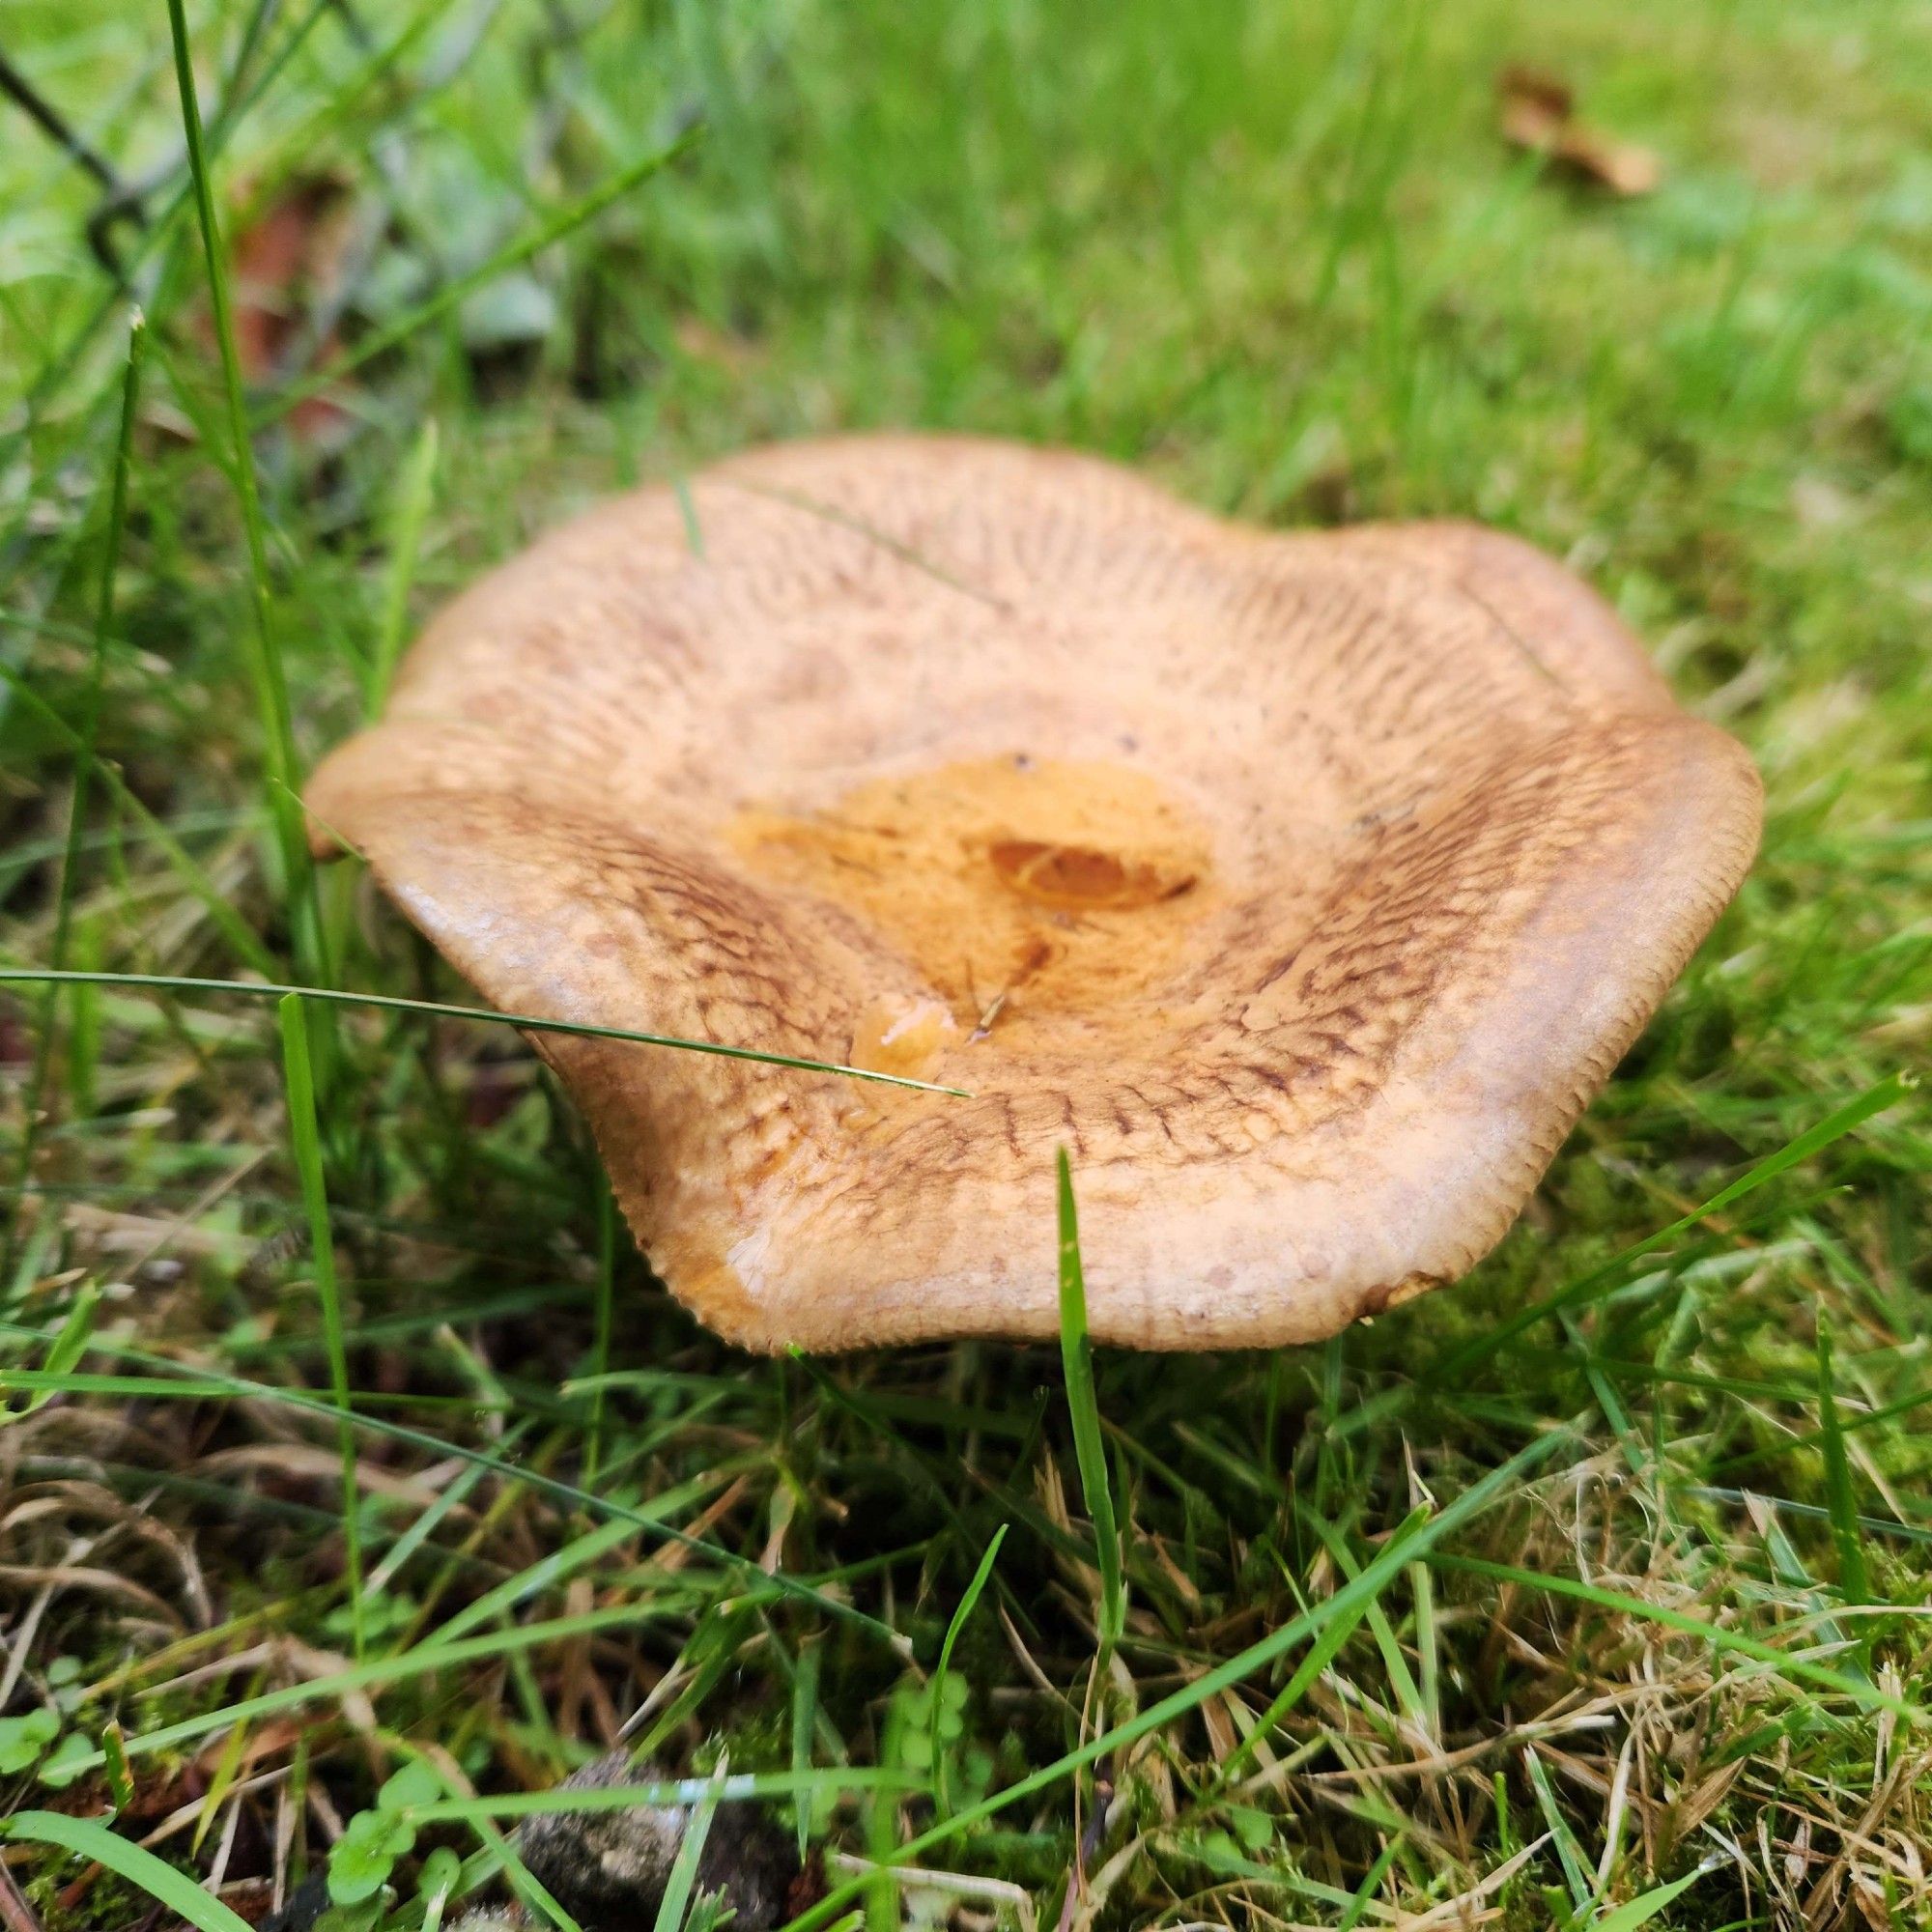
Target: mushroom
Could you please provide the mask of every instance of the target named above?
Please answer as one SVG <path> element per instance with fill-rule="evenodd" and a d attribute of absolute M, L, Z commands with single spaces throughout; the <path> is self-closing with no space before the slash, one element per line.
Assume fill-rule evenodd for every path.
<path fill-rule="evenodd" d="M 1738 884 L 1756 846 L 1761 785 L 1740 745 L 1681 710 L 1615 614 L 1576 578 L 1517 539 L 1457 523 L 1270 535 L 1202 515 L 1116 467 L 1074 455 L 969 440 L 879 436 L 772 447 L 590 510 L 456 599 L 412 650 L 384 721 L 333 753 L 311 781 L 309 804 L 451 961 L 502 1009 L 557 1020 L 676 1034 L 945 1083 L 969 1098 L 576 1036 L 535 1036 L 593 1126 L 619 1201 L 658 1275 L 716 1331 L 753 1348 L 832 1350 L 926 1338 L 1055 1332 L 1054 1152 L 1065 1146 L 1078 1174 L 1092 1332 L 1103 1342 L 1162 1350 L 1308 1343 L 1463 1273 L 1494 1244 Z"/>

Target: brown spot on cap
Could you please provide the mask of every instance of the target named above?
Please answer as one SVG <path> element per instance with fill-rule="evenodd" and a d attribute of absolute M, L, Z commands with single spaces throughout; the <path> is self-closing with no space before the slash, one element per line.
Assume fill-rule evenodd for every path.
<path fill-rule="evenodd" d="M 502 1009 L 840 1061 L 851 1055 L 971 1090 L 965 1100 L 585 1037 L 542 1040 L 590 1119 L 631 1225 L 667 1282 L 718 1329 L 753 1347 L 852 1348 L 924 1337 L 1055 1333 L 1053 1150 L 1067 1145 L 1078 1175 L 1093 1332 L 1107 1342 L 1170 1349 L 1305 1342 L 1463 1272 L 1494 1242 L 1745 873 L 1758 836 L 1760 786 L 1740 746 L 1681 711 L 1617 617 L 1578 580 L 1515 539 L 1455 524 L 1268 536 L 1195 513 L 1116 468 L 1069 455 L 970 440 L 883 438 L 776 447 L 723 464 L 692 485 L 701 553 L 670 491 L 624 497 L 555 532 L 446 609 L 408 658 L 386 719 L 327 760 L 308 796 L 443 952 Z"/>

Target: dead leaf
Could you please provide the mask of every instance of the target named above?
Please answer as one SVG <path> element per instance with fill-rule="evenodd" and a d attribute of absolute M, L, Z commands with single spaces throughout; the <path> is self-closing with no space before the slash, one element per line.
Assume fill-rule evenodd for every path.
<path fill-rule="evenodd" d="M 1505 118 L 1515 109 L 1526 117 L 1540 113 L 1550 132 L 1569 121 L 1575 112 L 1575 92 L 1568 82 L 1547 71 L 1514 63 L 1503 70 L 1497 81 Z"/>
<path fill-rule="evenodd" d="M 1200 1708 L 1214 1760 L 1218 1764 L 1225 1763 L 1238 1746 L 1238 1734 L 1227 1698 L 1223 1695 L 1205 1699 Z"/>
<path fill-rule="evenodd" d="M 1662 184 L 1662 162 L 1650 149 L 1614 140 L 1577 119 L 1575 89 L 1559 76 L 1528 66 L 1511 65 L 1498 77 L 1499 127 L 1504 140 L 1515 148 L 1543 156 L 1550 166 L 1576 182 L 1626 199 L 1650 194 Z"/>
<path fill-rule="evenodd" d="M 298 340 L 305 318 L 331 297 L 341 278 L 350 232 L 350 196 L 345 183 L 331 175 L 313 175 L 289 181 L 238 233 L 234 244 L 235 286 L 234 326 L 237 353 L 245 378 L 252 384 L 270 384 L 286 377 L 285 359 Z M 320 396 L 299 401 L 287 416 L 291 434 L 303 442 L 325 440 L 348 421 L 340 405 Z M 334 329 L 328 328 L 316 345 L 315 361 L 326 362 L 338 344 Z"/>

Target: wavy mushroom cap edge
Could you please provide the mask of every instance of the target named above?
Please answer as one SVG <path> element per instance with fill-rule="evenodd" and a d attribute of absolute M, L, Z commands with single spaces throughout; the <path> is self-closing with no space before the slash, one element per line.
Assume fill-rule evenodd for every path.
<path fill-rule="evenodd" d="M 500 1009 L 850 1063 L 969 1090 L 969 1099 L 607 1040 L 532 1036 L 585 1110 L 626 1215 L 658 1274 L 713 1329 L 751 1348 L 838 1350 L 923 1339 L 1056 1333 L 1054 1151 L 1065 1145 L 1077 1174 L 1092 1332 L 1104 1343 L 1175 1350 L 1307 1343 L 1464 1272 L 1494 1244 L 1743 878 L 1759 836 L 1761 784 L 1740 745 L 1681 710 L 1617 616 L 1579 580 L 1517 539 L 1455 523 L 1269 534 L 1202 515 L 1113 465 L 1065 453 L 955 438 L 874 437 L 776 446 L 593 508 L 457 597 L 408 655 L 384 719 L 330 754 L 307 788 L 323 850 L 339 835 L 448 960 Z"/>

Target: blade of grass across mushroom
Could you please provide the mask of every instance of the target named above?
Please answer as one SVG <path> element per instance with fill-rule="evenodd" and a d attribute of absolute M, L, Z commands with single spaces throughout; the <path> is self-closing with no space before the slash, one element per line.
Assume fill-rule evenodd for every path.
<path fill-rule="evenodd" d="M 1421 1393 L 1465 1383 L 1470 1374 L 1537 1323 L 1605 1297 L 1618 1287 L 1625 1269 L 1836 1142 L 1894 1105 L 1919 1084 L 1916 1074 L 1902 1069 L 1886 1077 L 1725 1185 L 1688 1213 L 1627 1247 L 1611 1259 L 1544 1299 L 1528 1303 L 1489 1331 L 1468 1342 L 1411 1381 L 1373 1396 L 1335 1419 L 1331 1427 L 1340 1434 L 1354 1434 L 1408 1406 Z"/>
<path fill-rule="evenodd" d="M 450 1459 L 485 1468 L 505 1481 L 530 1489 L 597 1517 L 621 1520 L 652 1537 L 677 1545 L 745 1577 L 750 1587 L 806 1604 L 883 1638 L 895 1653 L 903 1653 L 907 1639 L 888 1624 L 785 1572 L 767 1573 L 758 1562 L 653 1519 L 647 1513 L 515 1462 L 367 1412 L 368 1395 L 357 1395 L 355 1427 L 441 1460 Z M 280 1405 L 333 1421 L 339 1412 L 332 1399 L 198 1367 L 187 1367 L 99 1334 L 90 1340 L 90 1352 L 157 1372 L 148 1376 L 70 1376 L 50 1380 L 45 1372 L 0 1369 L 0 1391 L 67 1386 L 78 1391 L 156 1399 L 204 1399 L 217 1395 Z M 47 1343 L 43 1330 L 0 1318 L 0 1335 Z"/>
<path fill-rule="evenodd" d="M 52 966 L 64 969 L 69 961 L 73 898 L 89 802 L 89 786 L 96 765 L 107 638 L 111 631 L 121 551 L 126 526 L 131 446 L 147 336 L 145 319 L 137 307 L 130 314 L 118 431 L 107 485 L 107 518 L 85 696 L 56 895 L 54 923 L 49 943 Z M 49 983 L 42 1001 L 40 1028 L 26 1088 L 18 1178 L 23 1188 L 31 1184 L 36 1143 L 52 1054 L 59 986 Z"/>
<path fill-rule="evenodd" d="M 450 281 L 425 300 L 357 340 L 355 346 L 325 368 L 284 389 L 257 411 L 252 422 L 257 429 L 277 421 L 303 401 L 320 394 L 368 361 L 393 348 L 457 307 L 477 289 L 558 242 L 639 185 L 690 152 L 704 132 L 701 122 L 653 152 L 619 168 L 593 188 L 558 210 L 471 270 Z"/>
<path fill-rule="evenodd" d="M 899 560 L 996 611 L 1009 611 L 1006 601 L 964 579 L 907 543 L 839 506 L 819 500 L 798 491 L 727 474 L 715 475 L 711 480 L 751 495 L 781 502 L 867 539 Z"/>
<path fill-rule="evenodd" d="M 184 0 L 166 0 L 190 177 L 206 262 L 210 300 L 222 376 L 234 483 L 246 544 L 250 575 L 253 653 L 251 666 L 264 734 L 269 795 L 290 907 L 295 957 L 308 980 L 327 985 L 333 980 L 314 866 L 296 794 L 300 776 L 288 686 L 274 616 L 265 518 L 258 487 L 228 282 L 225 247 L 219 227 L 193 71 Z"/>
<path fill-rule="evenodd" d="M 1052 1787 L 1080 1770 L 1193 1713 L 1208 1698 L 1242 1682 L 1305 1641 L 1316 1642 L 1338 1621 L 1365 1616 L 1368 1605 L 1396 1580 L 1408 1564 L 1428 1556 L 1446 1536 L 1465 1526 L 1495 1503 L 1517 1493 L 1534 1469 L 1561 1447 L 1575 1443 L 1580 1431 L 1571 1425 L 1552 1429 L 1506 1460 L 1435 1514 L 1424 1508 L 1411 1512 L 1392 1533 L 1377 1555 L 1322 1604 L 1301 1612 L 1256 1642 L 1129 1719 L 1073 1747 L 1059 1758 L 915 1835 L 892 1854 L 892 1864 L 904 1864 L 1007 1808 Z M 867 1873 L 842 1882 L 786 1926 L 783 1932 L 815 1932 L 860 1895 L 872 1874 Z"/>
<path fill-rule="evenodd" d="M 830 1074 L 959 1098 L 972 1098 L 968 1091 L 861 1067 L 685 1037 L 332 987 L 172 976 L 0 967 L 0 983 L 87 983 L 173 992 L 199 992 L 278 1000 L 296 994 L 306 1000 L 514 1026 L 522 1030 L 604 1038 L 755 1063 L 798 1071 Z"/>

